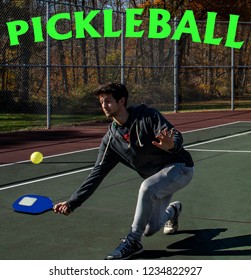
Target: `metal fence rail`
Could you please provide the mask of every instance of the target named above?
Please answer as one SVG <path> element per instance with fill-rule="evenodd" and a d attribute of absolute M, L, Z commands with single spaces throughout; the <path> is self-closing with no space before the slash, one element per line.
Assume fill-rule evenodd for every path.
<path fill-rule="evenodd" d="M 180 41 L 173 41 L 169 38 L 163 39 L 149 39 L 146 34 L 141 38 L 125 38 L 125 17 L 124 12 L 114 12 L 114 30 L 123 30 L 120 38 L 101 38 L 95 39 L 88 36 L 84 39 L 52 40 L 47 33 L 44 42 L 34 43 L 32 29 L 27 34 L 20 36 L 20 46 L 10 46 L 5 22 L 17 19 L 27 20 L 32 17 L 39 16 L 43 18 L 43 28 L 50 17 L 61 12 L 73 13 L 81 10 L 90 11 L 91 7 L 85 7 L 72 3 L 61 3 L 54 1 L 30 1 L 29 10 L 26 6 L 15 8 L 11 2 L 6 2 L 0 23 L 1 29 L 1 35 L 0 46 L 2 50 L 0 57 L 0 115 L 5 116 L 28 114 L 38 117 L 29 122 L 31 126 L 45 126 L 50 127 L 57 124 L 64 123 L 65 116 L 80 115 L 98 115 L 100 110 L 96 100 L 91 93 L 99 84 L 117 80 L 126 84 L 130 92 L 130 104 L 144 103 L 164 111 L 223 109 L 232 110 L 251 107 L 251 98 L 250 85 L 251 77 L 250 44 L 246 43 L 240 50 L 227 48 L 222 45 L 217 46 L 192 43 L 190 36 L 183 36 Z M 249 38 L 251 31 L 251 23 L 240 23 L 238 38 Z M 74 29 L 74 23 L 70 21 L 58 21 L 57 30 L 63 34 L 70 30 Z M 216 35 L 221 36 L 226 33 L 227 22 L 218 22 Z M 95 29 L 101 32 L 103 21 L 101 14 L 92 22 Z M 200 20 L 198 27 L 202 35 L 206 23 Z M 179 21 L 175 19 L 172 23 L 174 31 Z M 146 24 L 148 19 L 143 19 Z"/>

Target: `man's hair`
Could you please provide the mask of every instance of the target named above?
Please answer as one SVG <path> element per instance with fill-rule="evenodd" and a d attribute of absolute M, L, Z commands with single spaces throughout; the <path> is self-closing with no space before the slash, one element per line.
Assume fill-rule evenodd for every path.
<path fill-rule="evenodd" d="M 116 101 L 117 102 L 122 98 L 124 97 L 125 99 L 125 108 L 127 105 L 128 95 L 128 91 L 125 85 L 115 82 L 110 82 L 110 83 L 103 85 L 102 85 L 95 91 L 95 95 L 98 97 L 102 94 L 111 94 Z"/>

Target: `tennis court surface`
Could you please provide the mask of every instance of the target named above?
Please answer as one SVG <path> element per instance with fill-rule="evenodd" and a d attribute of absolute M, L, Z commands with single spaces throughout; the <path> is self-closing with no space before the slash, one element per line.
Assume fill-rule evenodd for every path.
<path fill-rule="evenodd" d="M 131 225 L 139 187 L 142 180 L 135 172 L 122 165 L 118 165 L 105 179 L 95 193 L 84 205 L 69 216 L 58 215 L 50 211 L 40 215 L 30 215 L 17 213 L 12 210 L 12 203 L 20 196 L 26 194 L 38 194 L 51 197 L 54 202 L 64 201 L 72 194 L 89 173 L 96 159 L 99 144 L 102 136 L 106 130 L 107 123 L 97 127 L 91 126 L 74 129 L 69 128 L 57 130 L 26 133 L 1 135 L 0 186 L 0 209 L 1 229 L 0 234 L 1 242 L 0 259 L 5 260 L 38 260 L 43 259 L 54 260 L 93 260 L 102 259 L 119 244 L 121 238 L 126 235 Z M 134 259 L 167 259 L 174 260 L 213 259 L 251 260 L 251 174 L 250 170 L 251 158 L 251 111 L 218 113 L 172 114 L 166 116 L 183 134 L 185 147 L 191 152 L 195 162 L 195 175 L 193 181 L 185 188 L 174 195 L 173 200 L 180 200 L 183 204 L 183 212 L 180 217 L 180 228 L 176 234 L 167 236 L 160 232 L 151 237 L 143 238 L 144 251 Z M 46 157 L 40 165 L 34 165 L 28 160 L 31 153 L 37 149 Z"/>

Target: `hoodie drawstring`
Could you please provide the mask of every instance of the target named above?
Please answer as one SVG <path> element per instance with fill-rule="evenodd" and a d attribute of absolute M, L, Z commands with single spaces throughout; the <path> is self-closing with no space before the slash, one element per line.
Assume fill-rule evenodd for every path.
<path fill-rule="evenodd" d="M 99 165 L 102 165 L 106 154 L 110 144 L 112 136 L 112 134 L 110 134 L 109 137 L 108 142 L 105 149 L 104 153 L 100 162 Z M 136 121 L 136 133 L 138 142 L 140 147 L 142 147 L 145 145 L 143 144 L 142 143 L 139 136 L 139 132 L 138 121 Z M 129 141 L 128 147 L 132 146 L 131 145 Z"/>
<path fill-rule="evenodd" d="M 139 146 L 142 147 L 145 145 L 143 143 L 142 145 L 139 135 L 138 120 L 136 123 L 136 129 L 137 139 L 139 143 Z"/>
<path fill-rule="evenodd" d="M 102 165 L 106 154 L 109 147 L 112 136 L 112 134 L 110 134 L 107 145 L 104 152 L 103 156 L 99 164 L 100 165 Z"/>

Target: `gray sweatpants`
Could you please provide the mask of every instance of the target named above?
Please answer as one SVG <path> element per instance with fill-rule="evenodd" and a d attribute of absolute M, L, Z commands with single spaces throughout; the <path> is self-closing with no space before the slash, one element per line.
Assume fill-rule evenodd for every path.
<path fill-rule="evenodd" d="M 167 166 L 157 173 L 143 181 L 139 190 L 138 197 L 134 219 L 132 226 L 131 234 L 134 238 L 141 239 L 142 235 L 149 236 L 159 231 L 166 222 L 174 217 L 175 213 L 173 207 L 168 206 L 173 194 L 187 185 L 192 179 L 194 171 L 194 167 L 187 167 L 182 163 L 177 163 Z"/>

